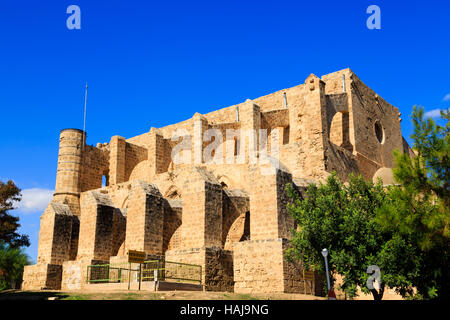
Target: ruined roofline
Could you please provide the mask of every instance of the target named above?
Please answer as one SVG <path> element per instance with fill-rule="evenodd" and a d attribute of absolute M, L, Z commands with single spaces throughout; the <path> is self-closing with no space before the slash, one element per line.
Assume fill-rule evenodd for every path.
<path fill-rule="evenodd" d="M 243 101 L 243 102 L 211 111 L 201 115 L 208 119 L 209 124 L 213 124 L 230 123 L 229 121 L 223 121 L 219 122 L 211 121 L 208 118 L 212 117 L 214 114 L 221 113 L 231 110 L 232 112 L 237 107 L 241 106 L 247 101 Z M 305 85 L 303 82 L 299 84 L 294 86 L 281 89 L 276 91 L 256 98 L 251 100 L 258 104 L 257 100 L 263 99 L 269 97 L 270 95 L 274 95 L 290 90 L 301 87 Z M 158 129 L 162 130 L 168 130 L 172 127 L 181 127 L 189 124 L 192 120 L 192 116 L 191 118 L 175 123 L 169 124 Z M 149 133 L 145 131 L 145 133 L 135 136 L 126 139 L 127 142 L 130 142 L 136 138 L 140 137 Z M 280 108 L 275 108 L 268 110 L 261 110 L 261 113 L 270 112 L 272 111 L 283 110 L 281 106 Z M 318 77 L 312 74 L 305 78 L 306 81 L 311 75 L 313 75 L 318 78 Z M 341 72 L 348 69 L 344 69 L 336 72 L 335 73 Z"/>
<path fill-rule="evenodd" d="M 218 125 L 236 122 L 235 119 L 235 110 L 247 102 L 246 101 L 203 114 L 201 115 L 207 119 L 207 120 L 210 125 Z M 359 82 L 371 91 L 382 101 L 388 105 L 394 110 L 399 111 L 396 107 L 385 100 L 366 84 L 349 68 L 345 68 L 334 72 L 323 75 L 320 78 L 314 74 L 310 74 L 305 80 L 310 78 L 312 76 L 318 79 L 326 85 L 328 81 L 332 80 L 335 81 L 335 75 L 345 74 L 348 81 L 348 86 L 355 81 Z M 173 123 L 159 128 L 160 132 L 166 133 L 171 131 L 174 128 L 181 128 L 190 126 L 193 119 L 192 117 L 177 123 Z M 282 89 L 276 91 L 251 100 L 259 106 L 259 102 L 270 97 L 271 95 L 276 96 L 293 89 L 300 88 L 306 84 L 302 83 L 295 86 Z M 274 111 L 283 110 L 282 103 L 280 99 L 280 106 L 268 107 L 261 107 L 261 114 Z M 129 143 L 133 143 L 150 132 L 143 132 L 145 133 L 125 139 Z M 338 92 L 330 92 L 325 95 L 335 95 L 344 93 L 340 91 Z M 223 118 L 219 120 L 213 118 L 214 117 Z M 165 134 L 163 134 L 164 138 L 167 138 Z M 349 90 L 353 90 L 352 86 Z M 234 117 L 230 117 L 232 113 Z M 289 110 L 289 103 L 287 108 Z M 218 116 L 222 114 L 224 116 Z"/>
<path fill-rule="evenodd" d="M 273 95 L 297 88 L 304 86 L 304 82 L 297 85 L 290 87 L 283 88 L 265 95 L 263 95 L 253 99 L 249 99 L 252 101 L 255 101 L 266 98 Z M 201 115 L 208 119 L 208 117 L 218 112 L 224 111 L 228 109 L 233 109 L 237 107 L 241 106 L 247 101 L 243 101 L 243 102 L 211 111 Z M 347 71 L 353 75 L 355 75 L 353 71 L 349 67 L 335 72 L 324 75 L 320 78 L 313 73 L 306 77 L 304 81 L 312 75 L 318 78 L 326 83 L 326 81 L 322 80 L 324 77 L 343 72 Z M 163 129 L 167 127 L 186 123 L 192 119 L 190 118 L 180 122 L 162 127 L 159 129 Z M 272 111 L 283 110 L 283 108 L 275 108 L 268 110 L 261 110 L 261 113 L 269 112 Z M 210 122 L 217 125 L 221 123 Z M 226 123 L 228 122 L 223 122 Z"/>
<path fill-rule="evenodd" d="M 327 78 L 331 78 L 333 75 L 340 74 L 347 74 L 350 76 L 350 80 L 353 82 L 358 81 L 374 94 L 377 98 L 377 99 L 381 100 L 392 108 L 394 108 L 399 109 L 387 101 L 380 95 L 370 86 L 362 80 L 361 79 L 351 68 L 346 68 L 341 70 L 333 72 L 328 74 L 322 75 L 321 79 L 326 83 L 327 82 Z"/>

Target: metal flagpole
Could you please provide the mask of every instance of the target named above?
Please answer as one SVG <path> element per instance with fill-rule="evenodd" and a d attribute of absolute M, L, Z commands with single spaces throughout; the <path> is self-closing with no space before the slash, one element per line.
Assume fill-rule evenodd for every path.
<path fill-rule="evenodd" d="M 82 148 L 84 151 L 85 146 L 85 142 L 86 136 L 85 132 L 86 128 L 86 118 L 87 100 L 88 88 L 88 84 L 86 83 L 85 97 L 84 114 L 83 132 L 83 144 Z"/>

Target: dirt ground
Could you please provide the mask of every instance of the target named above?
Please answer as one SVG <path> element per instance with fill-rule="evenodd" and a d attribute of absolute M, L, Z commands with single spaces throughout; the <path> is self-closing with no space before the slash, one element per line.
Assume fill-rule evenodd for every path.
<path fill-rule="evenodd" d="M 10 290 L 8 291 L 0 292 L 0 300 L 325 300 L 325 298 L 301 294 L 285 294 L 281 293 L 267 294 L 242 294 L 223 292 L 184 291 L 166 291 L 162 292 L 134 291 L 94 292 L 87 292 L 75 291 L 71 292 L 51 291 L 26 291 Z"/>

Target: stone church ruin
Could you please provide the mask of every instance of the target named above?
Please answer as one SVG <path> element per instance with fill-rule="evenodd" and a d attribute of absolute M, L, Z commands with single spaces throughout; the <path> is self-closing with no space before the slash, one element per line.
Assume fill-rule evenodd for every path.
<path fill-rule="evenodd" d="M 300 85 L 202 115 L 197 113 L 191 119 L 161 128 L 152 128 L 149 132 L 127 139 L 114 135 L 109 143 L 87 146 L 85 132 L 77 129 L 65 129 L 60 132 L 58 164 L 54 197 L 41 217 L 37 265 L 25 266 L 23 290 L 58 289 L 83 289 L 89 286 L 108 289 L 105 283 L 89 283 L 88 266 L 126 263 L 128 250 L 144 251 L 154 261 L 181 263 L 201 266 L 201 283 L 205 290 L 245 293 L 316 293 L 320 286 L 320 275 L 308 285 L 302 275 L 301 265 L 287 262 L 283 254 L 288 247 L 294 223 L 286 208 L 287 198 L 285 187 L 289 182 L 302 192 L 310 182 L 322 181 L 334 170 L 344 181 L 351 172 L 361 174 L 367 179 L 382 178 L 385 184 L 392 183 L 393 149 L 413 154 L 402 135 L 399 109 L 388 103 L 367 86 L 349 68 L 321 77 L 311 75 Z M 263 142 L 258 135 L 227 137 L 226 130 L 238 131 L 266 129 L 269 155 L 276 140 L 278 165 L 269 172 L 262 170 L 272 165 L 251 161 L 248 153 L 252 141 L 257 150 Z M 205 161 L 203 153 L 210 143 L 202 138 L 202 134 L 210 128 L 222 132 L 223 141 L 219 141 L 223 163 Z M 173 139 L 174 131 L 183 129 L 190 145 L 182 151 L 184 157 L 195 160 L 185 163 L 173 160 L 173 152 L 181 140 Z M 231 161 L 240 156 L 243 161 Z M 256 159 L 262 155 L 256 151 Z"/>

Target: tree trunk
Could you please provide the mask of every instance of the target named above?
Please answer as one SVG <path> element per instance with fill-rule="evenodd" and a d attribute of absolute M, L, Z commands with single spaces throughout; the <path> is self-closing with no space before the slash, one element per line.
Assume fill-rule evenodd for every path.
<path fill-rule="evenodd" d="M 375 301 L 381 301 L 383 297 L 384 291 L 384 286 L 381 286 L 379 291 L 378 291 L 374 288 L 375 289 L 371 289 L 371 291 L 373 295 Z"/>

